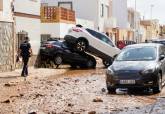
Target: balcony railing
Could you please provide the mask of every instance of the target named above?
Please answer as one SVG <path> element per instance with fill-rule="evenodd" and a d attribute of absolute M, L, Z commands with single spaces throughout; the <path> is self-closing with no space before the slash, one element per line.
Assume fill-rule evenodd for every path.
<path fill-rule="evenodd" d="M 42 6 L 41 9 L 41 22 L 44 23 L 57 23 L 61 22 L 66 23 L 75 23 L 75 12 L 71 10 L 59 7 L 49 6 Z"/>

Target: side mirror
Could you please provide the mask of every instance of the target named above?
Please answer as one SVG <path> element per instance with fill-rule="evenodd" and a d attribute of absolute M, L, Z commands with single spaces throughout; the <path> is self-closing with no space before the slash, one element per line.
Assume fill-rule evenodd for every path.
<path fill-rule="evenodd" d="M 160 55 L 159 59 L 160 61 L 164 59 L 165 57 L 165 55 L 161 54 L 163 55 Z"/>

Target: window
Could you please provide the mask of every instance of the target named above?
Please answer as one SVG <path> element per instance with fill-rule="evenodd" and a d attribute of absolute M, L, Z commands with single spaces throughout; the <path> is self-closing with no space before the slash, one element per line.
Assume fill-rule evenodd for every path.
<path fill-rule="evenodd" d="M 101 17 L 105 16 L 104 15 L 104 6 L 105 5 L 101 4 Z"/>
<path fill-rule="evenodd" d="M 58 2 L 58 7 L 62 7 L 68 9 L 73 10 L 73 6 L 72 2 Z"/>
<path fill-rule="evenodd" d="M 51 38 L 51 35 L 49 34 L 41 34 L 41 42 L 42 42 L 46 41 Z"/>
<path fill-rule="evenodd" d="M 114 47 L 114 46 L 111 40 L 106 36 L 102 34 L 97 32 L 90 29 L 86 29 L 90 34 L 102 41 L 108 44 L 113 47 Z"/>
<path fill-rule="evenodd" d="M 0 11 L 4 10 L 3 9 L 3 0 L 0 0 Z"/>

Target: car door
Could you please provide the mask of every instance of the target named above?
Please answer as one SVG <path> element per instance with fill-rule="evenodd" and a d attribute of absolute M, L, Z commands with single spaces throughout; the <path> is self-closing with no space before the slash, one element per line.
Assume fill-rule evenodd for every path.
<path fill-rule="evenodd" d="M 159 62 L 161 62 L 162 72 L 162 80 L 165 81 L 165 59 L 164 59 Z M 160 58 L 160 55 L 165 55 L 165 46 L 161 46 L 159 50 L 159 54 L 160 52 L 159 56 Z"/>
<path fill-rule="evenodd" d="M 116 47 L 112 42 L 109 37 L 106 36 L 102 34 L 98 33 L 97 36 L 100 40 L 100 46 L 101 48 L 100 49 L 106 54 L 111 56 L 112 57 L 120 52 L 118 48 L 116 48 Z"/>
<path fill-rule="evenodd" d="M 112 57 L 120 52 L 120 51 L 112 42 L 108 37 L 96 31 L 89 29 L 85 29 L 92 35 L 92 37 L 88 38 L 89 42 L 92 47 L 105 54 L 111 57 Z"/>

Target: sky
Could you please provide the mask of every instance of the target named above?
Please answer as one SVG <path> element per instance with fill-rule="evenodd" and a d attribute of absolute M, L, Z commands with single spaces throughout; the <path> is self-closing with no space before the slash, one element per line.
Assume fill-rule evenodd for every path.
<path fill-rule="evenodd" d="M 141 17 L 145 16 L 143 17 L 146 19 L 151 19 L 151 6 L 153 6 L 152 9 L 152 19 L 158 19 L 160 22 L 160 24 L 165 24 L 165 0 L 136 0 L 136 6 L 137 12 L 138 10 L 141 14 Z M 136 8 L 135 7 L 135 0 L 128 0 L 128 7 Z"/>

